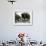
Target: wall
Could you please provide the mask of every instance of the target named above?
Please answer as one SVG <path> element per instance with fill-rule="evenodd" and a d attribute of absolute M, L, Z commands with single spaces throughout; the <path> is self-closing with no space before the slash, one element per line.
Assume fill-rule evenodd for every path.
<path fill-rule="evenodd" d="M 44 0 L 17 0 L 16 3 L 13 4 L 13 5 L 9 2 L 6 1 L 8 0 L 0 0 L 0 40 L 9 40 L 13 39 L 14 40 L 17 36 L 18 32 L 25 32 L 31 35 L 30 37 L 33 39 L 38 41 L 43 40 L 43 41 L 46 40 L 46 35 L 45 37 L 46 33 L 46 1 Z M 15 26 L 13 23 L 13 19 L 15 11 L 30 11 L 33 10 L 33 25 L 31 26 Z"/>

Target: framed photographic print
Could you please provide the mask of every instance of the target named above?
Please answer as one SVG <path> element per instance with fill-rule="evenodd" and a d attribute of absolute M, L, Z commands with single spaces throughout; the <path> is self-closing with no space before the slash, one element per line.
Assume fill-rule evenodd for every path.
<path fill-rule="evenodd" d="M 32 25 L 33 20 L 33 16 L 32 11 L 30 12 L 26 11 L 25 13 L 25 11 L 23 12 L 19 11 L 21 12 L 16 11 L 14 17 L 14 24 L 19 26 L 20 24 L 20 26 L 23 25 L 21 26 L 26 25 L 24 26 L 29 25 L 29 26 Z"/>

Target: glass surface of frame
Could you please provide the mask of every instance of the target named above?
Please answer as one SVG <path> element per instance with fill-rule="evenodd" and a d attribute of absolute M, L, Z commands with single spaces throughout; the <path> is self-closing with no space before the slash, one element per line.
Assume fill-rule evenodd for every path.
<path fill-rule="evenodd" d="M 19 25 L 22 26 L 31 26 L 33 22 L 33 11 L 30 12 L 26 11 L 27 12 L 23 11 L 25 12 L 20 11 L 16 11 L 14 15 L 14 25 L 19 26 Z"/>

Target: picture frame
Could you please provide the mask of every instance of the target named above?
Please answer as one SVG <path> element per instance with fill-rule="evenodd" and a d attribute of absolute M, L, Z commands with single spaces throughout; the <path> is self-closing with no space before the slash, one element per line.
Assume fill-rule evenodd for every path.
<path fill-rule="evenodd" d="M 33 22 L 33 11 L 16 11 L 14 15 L 14 25 L 19 26 L 32 26 Z"/>

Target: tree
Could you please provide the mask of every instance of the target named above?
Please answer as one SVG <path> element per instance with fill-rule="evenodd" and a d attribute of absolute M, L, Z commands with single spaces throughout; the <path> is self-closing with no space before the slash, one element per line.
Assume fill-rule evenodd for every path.
<path fill-rule="evenodd" d="M 24 21 L 28 21 L 30 18 L 30 14 L 26 13 L 22 13 L 21 16 L 22 14 L 22 18 Z"/>
<path fill-rule="evenodd" d="M 18 14 L 15 14 L 15 22 L 19 22 L 21 18 Z"/>

